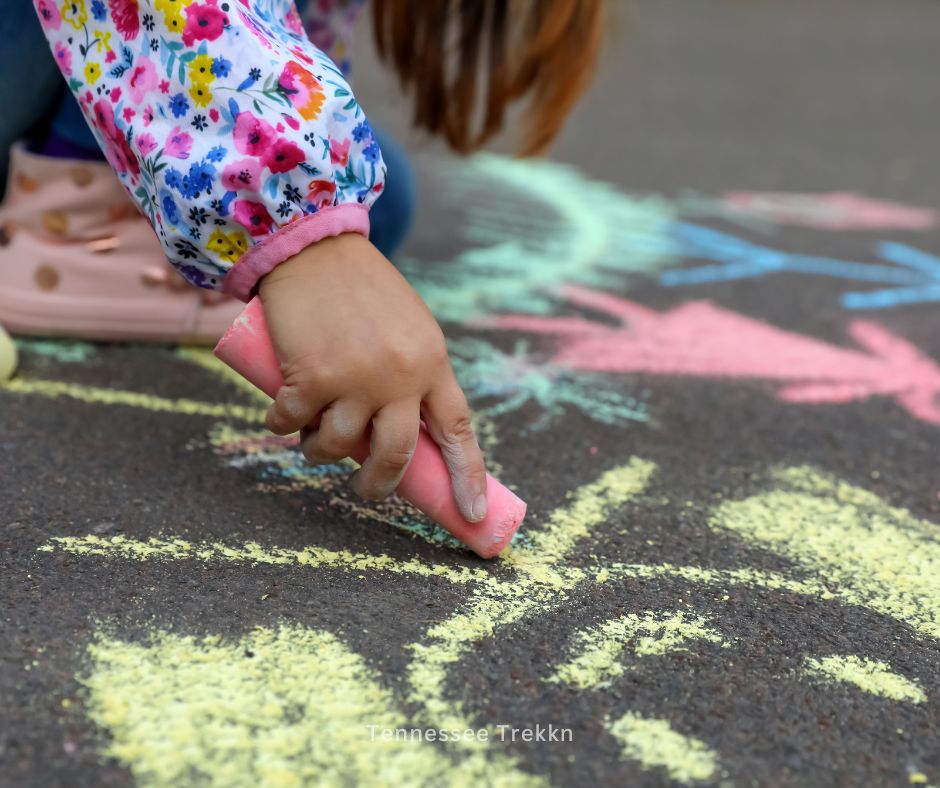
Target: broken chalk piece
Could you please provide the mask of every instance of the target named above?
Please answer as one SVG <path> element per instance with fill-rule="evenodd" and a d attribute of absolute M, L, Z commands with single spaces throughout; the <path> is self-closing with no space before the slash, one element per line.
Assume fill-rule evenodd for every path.
<path fill-rule="evenodd" d="M 0 382 L 6 381 L 12 377 L 17 367 L 17 349 L 11 337 L 0 326 Z"/>
<path fill-rule="evenodd" d="M 422 426 L 412 460 L 396 491 L 403 498 L 407 500 L 481 557 L 488 558 L 495 556 L 508 545 L 525 516 L 526 503 L 491 476 L 487 476 L 488 515 L 479 523 L 470 523 L 461 516 L 453 498 L 450 476 L 439 449 Z M 278 362 L 268 333 L 261 300 L 255 297 L 243 310 L 219 342 L 214 351 L 216 356 L 268 395 L 274 397 L 283 383 Z M 361 463 L 368 455 L 368 442 L 362 441 L 352 458 Z"/>

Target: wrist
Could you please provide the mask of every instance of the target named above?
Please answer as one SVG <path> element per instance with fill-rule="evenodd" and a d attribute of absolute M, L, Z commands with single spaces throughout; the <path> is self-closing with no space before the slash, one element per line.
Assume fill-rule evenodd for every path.
<path fill-rule="evenodd" d="M 295 281 L 299 278 L 308 279 L 312 276 L 322 276 L 329 275 L 333 272 L 347 270 L 352 273 L 356 262 L 368 258 L 368 251 L 375 251 L 368 239 L 358 233 L 351 232 L 323 239 L 305 248 L 297 254 L 281 263 L 259 281 L 259 292 L 263 295 L 266 289 L 288 280 Z"/>

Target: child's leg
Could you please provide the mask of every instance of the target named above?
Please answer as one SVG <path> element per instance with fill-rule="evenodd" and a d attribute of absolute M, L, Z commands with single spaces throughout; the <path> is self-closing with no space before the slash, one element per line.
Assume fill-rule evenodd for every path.
<path fill-rule="evenodd" d="M 370 240 L 385 256 L 391 258 L 405 238 L 412 224 L 416 205 L 416 190 L 414 173 L 406 153 L 393 137 L 373 123 L 373 131 L 383 155 L 388 171 L 384 192 L 370 210 Z"/>
<path fill-rule="evenodd" d="M 42 123 L 53 111 L 65 92 L 61 75 L 50 52 L 31 0 L 4 0 L 0 21 L 0 195 L 6 185 L 10 146 Z"/>
<path fill-rule="evenodd" d="M 103 154 L 76 100 L 70 92 L 64 90 L 57 106 L 54 110 L 48 135 L 38 151 L 51 156 L 79 159 L 95 159 L 104 161 Z"/>

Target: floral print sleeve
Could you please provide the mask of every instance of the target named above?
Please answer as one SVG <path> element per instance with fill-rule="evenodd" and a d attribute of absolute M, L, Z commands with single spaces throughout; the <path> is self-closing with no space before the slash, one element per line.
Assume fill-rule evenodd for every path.
<path fill-rule="evenodd" d="M 284 260 L 322 238 L 346 232 L 368 233 L 368 209 L 384 188 L 385 167 L 371 129 L 339 68 L 305 36 L 293 0 L 34 0 L 55 57 L 107 157 L 135 202 L 150 220 L 171 262 L 195 286 L 223 290 L 247 301 L 260 278 Z"/>

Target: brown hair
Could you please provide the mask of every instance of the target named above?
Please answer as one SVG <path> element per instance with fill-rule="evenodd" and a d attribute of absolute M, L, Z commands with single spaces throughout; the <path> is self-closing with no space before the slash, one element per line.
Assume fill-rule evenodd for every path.
<path fill-rule="evenodd" d="M 412 90 L 415 100 L 414 126 L 442 136 L 455 151 L 467 152 L 480 148 L 503 128 L 507 106 L 526 96 L 531 99 L 520 152 L 525 156 L 543 152 L 562 128 L 563 122 L 587 86 L 596 64 L 602 33 L 604 0 L 373 0 L 374 33 L 379 56 L 393 65 L 405 90 Z M 472 127 L 478 103 L 482 104 L 482 122 L 475 132 Z"/>

